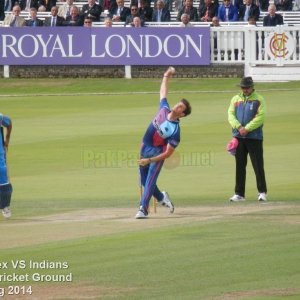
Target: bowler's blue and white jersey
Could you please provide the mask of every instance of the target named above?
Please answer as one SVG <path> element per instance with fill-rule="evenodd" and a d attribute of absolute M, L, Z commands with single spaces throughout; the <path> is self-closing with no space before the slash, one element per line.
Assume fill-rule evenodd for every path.
<path fill-rule="evenodd" d="M 164 146 L 170 144 L 174 148 L 176 148 L 180 142 L 180 131 L 179 120 L 175 121 L 171 121 L 167 119 L 167 117 L 171 110 L 170 109 L 167 99 L 163 98 L 160 102 L 159 110 L 152 121 L 149 125 L 143 138 L 143 144 L 150 146 Z"/>

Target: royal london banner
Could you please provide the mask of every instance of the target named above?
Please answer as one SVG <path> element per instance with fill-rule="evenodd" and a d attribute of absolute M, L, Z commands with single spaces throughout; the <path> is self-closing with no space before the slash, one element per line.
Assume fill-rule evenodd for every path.
<path fill-rule="evenodd" d="M 118 27 L 114 28 L 54 27 L 55 28 L 48 27 L 34 28 L 30 27 L 16 28 L 2 27 L 0 30 L 0 65 L 209 65 L 210 61 L 210 32 L 209 27 L 185 28 L 130 28 L 126 27 L 122 28 Z"/>

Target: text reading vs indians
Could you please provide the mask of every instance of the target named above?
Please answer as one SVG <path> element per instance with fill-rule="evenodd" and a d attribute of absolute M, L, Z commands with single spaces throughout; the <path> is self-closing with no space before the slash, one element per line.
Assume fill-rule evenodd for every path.
<path fill-rule="evenodd" d="M 68 269 L 69 267 L 68 263 L 64 261 L 65 262 L 57 262 L 45 260 L 40 261 L 28 260 L 30 261 L 22 260 L 11 260 L 9 261 L 1 261 L 0 264 L 0 269 L 4 270 L 15 269 L 13 270 L 22 269 Z"/>

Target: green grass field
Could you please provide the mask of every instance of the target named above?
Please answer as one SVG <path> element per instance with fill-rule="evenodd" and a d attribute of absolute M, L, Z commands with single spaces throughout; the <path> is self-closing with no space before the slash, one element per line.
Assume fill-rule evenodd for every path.
<path fill-rule="evenodd" d="M 234 193 L 234 159 L 226 153 L 225 146 L 231 136 L 227 116 L 227 110 L 231 97 L 238 92 L 238 79 L 175 79 L 171 80 L 169 100 L 172 107 L 181 97 L 189 98 L 193 108 L 192 116 L 181 120 L 182 140 L 177 152 L 166 164 L 159 178 L 158 185 L 168 191 L 176 207 L 173 216 L 159 206 L 157 214 L 151 213 L 149 220 L 134 220 L 139 200 L 137 160 L 142 135 L 157 109 L 160 80 L 81 79 L 0 80 L 0 112 L 9 115 L 13 121 L 13 131 L 8 155 L 10 175 L 14 190 L 11 208 L 13 215 L 10 220 L 0 219 L 2 237 L 0 243 L 0 299 L 227 299 L 300 299 L 300 173 L 299 82 L 279 83 L 257 83 L 256 88 L 266 99 L 268 113 L 264 129 L 265 136 L 264 149 L 269 202 L 264 204 L 258 203 L 253 170 L 250 161 L 247 174 L 246 203 L 230 204 L 227 199 Z M 32 267 L 31 262 L 39 262 L 39 268 Z M 69 275 L 70 281 L 62 282 L 65 275 Z M 52 263 L 64 263 L 64 269 Z"/>

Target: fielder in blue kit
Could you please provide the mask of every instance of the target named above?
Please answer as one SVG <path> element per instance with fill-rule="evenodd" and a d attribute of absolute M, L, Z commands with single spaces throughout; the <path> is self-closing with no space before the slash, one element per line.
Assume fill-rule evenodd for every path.
<path fill-rule="evenodd" d="M 0 144 L 0 209 L 2 209 L 2 213 L 5 218 L 11 217 L 10 205 L 12 192 L 12 186 L 9 180 L 7 166 L 6 155 L 8 148 L 11 133 L 12 129 L 12 123 L 9 117 L 5 116 L 0 113 L 0 135 L 1 139 Z"/>
<path fill-rule="evenodd" d="M 178 102 L 171 110 L 167 100 L 169 79 L 175 74 L 175 69 L 171 67 L 164 73 L 160 89 L 160 103 L 159 110 L 148 127 L 143 138 L 140 154 L 140 159 L 138 159 L 141 182 L 141 184 L 144 188 L 140 202 L 140 208 L 136 215 L 136 219 L 143 219 L 148 217 L 149 203 L 153 195 L 160 204 L 166 207 L 173 213 L 174 211 L 174 206 L 169 197 L 168 193 L 163 191 L 161 192 L 157 186 L 156 183 L 165 159 L 171 156 L 180 142 L 180 126 L 179 119 L 188 115 L 191 113 L 191 107 L 189 103 L 185 98 Z"/>

